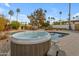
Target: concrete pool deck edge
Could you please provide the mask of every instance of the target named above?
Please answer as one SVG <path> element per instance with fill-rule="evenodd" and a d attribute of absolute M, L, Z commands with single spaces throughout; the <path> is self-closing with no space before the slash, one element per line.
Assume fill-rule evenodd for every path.
<path fill-rule="evenodd" d="M 79 32 L 71 31 L 54 31 L 57 32 L 68 33 L 70 34 L 64 37 L 60 38 L 59 42 L 57 42 L 57 45 L 59 45 L 61 49 L 65 51 L 67 56 L 79 56 Z M 53 44 L 53 41 L 52 42 Z"/>

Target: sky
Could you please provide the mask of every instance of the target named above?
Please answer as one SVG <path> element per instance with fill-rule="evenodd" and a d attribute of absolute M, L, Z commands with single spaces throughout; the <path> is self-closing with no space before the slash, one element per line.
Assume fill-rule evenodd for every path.
<path fill-rule="evenodd" d="M 49 19 L 51 20 L 48 19 L 49 15 L 51 17 L 55 17 L 57 22 L 60 18 L 59 12 L 62 11 L 61 19 L 63 20 L 67 20 L 68 16 L 68 9 L 69 11 L 68 7 L 68 3 L 0 3 L 0 14 L 3 14 L 7 17 L 5 18 L 10 18 L 9 14 L 8 16 L 8 11 L 11 10 L 15 11 L 14 12 L 14 15 L 13 15 L 11 20 L 16 20 L 16 9 L 19 8 L 20 8 L 19 19 L 20 22 L 25 22 L 29 23 L 29 18 L 28 20 L 27 15 L 29 15 L 36 9 L 41 8 L 45 10 L 47 10 L 46 16 L 46 20 L 48 20 L 53 22 L 53 20 Z M 78 15 L 79 15 L 79 3 L 72 3 L 71 6 L 71 13 L 72 17 Z"/>

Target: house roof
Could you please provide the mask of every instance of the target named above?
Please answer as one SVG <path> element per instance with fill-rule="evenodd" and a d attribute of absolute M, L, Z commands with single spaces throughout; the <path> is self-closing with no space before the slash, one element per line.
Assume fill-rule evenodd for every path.
<path fill-rule="evenodd" d="M 79 22 L 79 20 L 71 20 L 71 22 Z"/>

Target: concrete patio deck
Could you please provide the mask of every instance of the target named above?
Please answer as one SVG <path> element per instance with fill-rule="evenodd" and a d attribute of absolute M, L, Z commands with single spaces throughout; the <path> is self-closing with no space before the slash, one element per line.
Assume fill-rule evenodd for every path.
<path fill-rule="evenodd" d="M 63 49 L 65 52 L 67 56 L 79 56 L 79 32 L 69 31 L 56 31 L 59 32 L 69 33 L 69 35 L 59 39 L 61 40 L 56 44 L 58 45 L 62 48 L 60 49 Z"/>

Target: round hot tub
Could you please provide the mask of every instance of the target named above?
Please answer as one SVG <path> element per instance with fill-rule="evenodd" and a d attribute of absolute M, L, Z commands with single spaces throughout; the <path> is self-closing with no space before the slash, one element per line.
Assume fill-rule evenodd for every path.
<path fill-rule="evenodd" d="M 51 44 L 50 39 L 51 37 L 49 33 L 44 31 L 27 31 L 23 32 L 19 32 L 11 35 L 11 55 L 16 56 L 34 56 L 32 55 L 37 56 L 35 55 L 40 56 L 46 55 L 49 49 Z"/>

